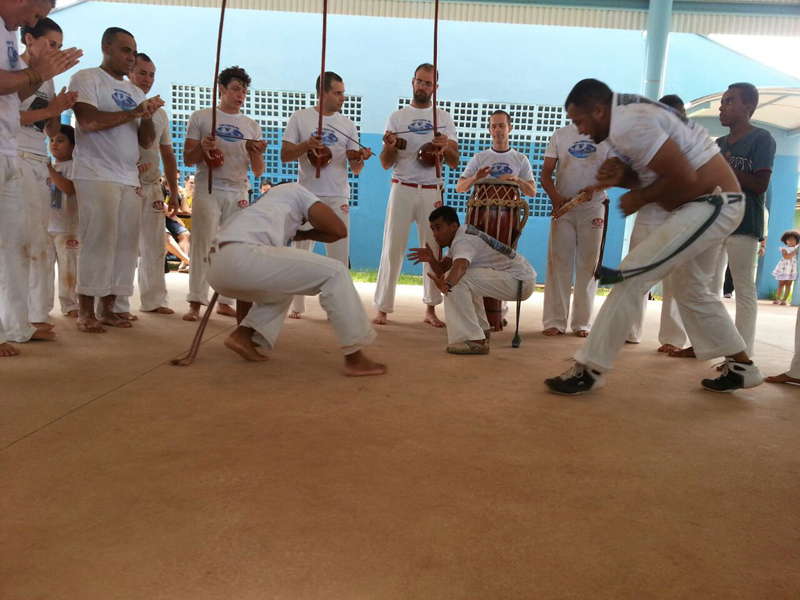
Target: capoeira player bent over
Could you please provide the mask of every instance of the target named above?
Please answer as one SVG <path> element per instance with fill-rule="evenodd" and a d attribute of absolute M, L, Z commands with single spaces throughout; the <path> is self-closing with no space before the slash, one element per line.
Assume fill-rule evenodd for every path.
<path fill-rule="evenodd" d="M 435 167 L 422 164 L 418 159 L 418 152 L 425 143 L 432 142 L 448 166 L 456 168 L 459 161 L 457 134 L 450 114 L 437 108 L 438 135 L 434 136 L 433 125 L 432 94 L 436 79 L 432 65 L 426 63 L 418 67 L 412 80 L 413 94 L 411 105 L 392 113 L 388 119 L 380 161 L 386 171 L 393 167 L 392 186 L 388 202 L 381 258 L 373 306 L 378 310 L 373 323 L 386 325 L 389 313 L 393 312 L 396 288 L 412 222 L 416 222 L 420 246 L 430 244 L 437 256 L 439 250 L 428 226 L 427 219 L 431 211 L 443 204 L 443 179 L 436 177 Z M 436 316 L 435 306 L 442 301 L 441 293 L 428 277 L 423 278 L 423 301 L 427 306 L 424 321 L 435 327 L 443 327 L 444 323 Z M 430 267 L 425 267 L 425 274 L 430 273 Z M 402 149 L 397 143 L 403 139 Z"/>
<path fill-rule="evenodd" d="M 271 350 L 275 345 L 284 320 L 295 295 L 320 295 L 320 303 L 328 315 L 345 357 L 344 374 L 350 376 L 377 375 L 387 372 L 386 366 L 369 360 L 362 350 L 377 338 L 346 267 L 338 261 L 288 246 L 293 237 L 331 243 L 346 236 L 346 227 L 332 209 L 298 183 L 277 185 L 256 203 L 232 217 L 221 229 L 209 254 L 209 281 L 215 290 L 230 297 L 254 303 L 248 315 L 225 341 L 225 346 L 251 361 L 262 361 L 268 358 L 257 352 L 257 345 Z M 307 220 L 313 228 L 305 231 L 297 230 Z"/>
<path fill-rule="evenodd" d="M 489 354 L 490 326 L 486 317 L 483 296 L 509 301 L 524 300 L 530 297 L 534 290 L 536 273 L 527 260 L 514 250 L 471 225 L 460 225 L 458 215 L 454 208 L 445 206 L 435 209 L 429 216 L 430 227 L 438 246 L 451 248 L 440 262 L 429 244 L 424 248 L 412 248 L 408 256 L 411 261 L 427 263 L 433 272 L 429 276 L 443 294 L 449 344 L 446 349 L 447 354 Z"/>
<path fill-rule="evenodd" d="M 162 160 L 169 197 L 169 217 L 177 214 L 180 199 L 177 182 L 177 162 L 173 151 L 168 116 L 162 107 L 151 117 L 155 128 L 155 142 L 148 148 L 139 147 L 139 162 L 142 208 L 139 247 L 138 279 L 140 298 L 140 311 L 164 314 L 174 314 L 169 305 L 164 266 L 166 247 L 164 243 L 164 199 L 161 187 L 160 159 Z M 129 75 L 129 80 L 147 95 L 154 84 L 156 68 L 150 57 L 143 53 L 137 53 L 133 70 Z M 129 320 L 138 320 L 130 311 L 129 296 L 117 295 L 113 312 L 122 318 Z"/>
<path fill-rule="evenodd" d="M 656 283 L 672 272 L 675 294 L 687 331 L 701 360 L 724 356 L 725 362 L 720 377 L 702 380 L 703 387 L 709 391 L 726 392 L 759 385 L 764 378 L 746 353 L 746 345 L 719 298 L 709 286 L 718 267 L 724 242 L 740 223 L 744 213 L 744 197 L 735 175 L 704 128 L 680 119 L 673 110 L 636 95 L 614 93 L 601 81 L 586 79 L 575 85 L 565 104 L 568 115 L 582 133 L 588 134 L 597 143 L 608 140 L 619 159 L 611 159 L 602 166 L 598 175 L 598 185 L 604 187 L 619 186 L 631 189 L 621 199 L 622 210 L 627 216 L 656 201 L 671 212 L 663 223 L 625 257 L 617 271 L 606 270 L 608 279 L 617 282 L 598 314 L 591 334 L 575 356 L 576 364 L 570 371 L 544 381 L 552 391 L 570 396 L 602 387 L 605 373 L 610 369 L 641 309 L 641 297 Z"/>
<path fill-rule="evenodd" d="M 543 335 L 554 336 L 565 334 L 570 316 L 570 292 L 574 267 L 575 277 L 570 326 L 577 337 L 588 337 L 597 284 L 594 274 L 598 261 L 603 231 L 606 195 L 605 191 L 597 190 L 584 202 L 551 222 L 549 240 L 543 312 Z M 555 131 L 547 146 L 540 180 L 551 201 L 554 213 L 586 188 L 595 184 L 597 172 L 609 155 L 609 145 L 605 143 L 596 144 L 587 136 L 580 133 L 574 123 Z M 552 175 L 556 170 L 555 183 Z"/>
<path fill-rule="evenodd" d="M 349 213 L 350 187 L 347 174 L 348 162 L 353 174 L 357 176 L 364 167 L 364 161 L 373 155 L 368 148 L 359 148 L 356 124 L 340 112 L 346 99 L 344 83 L 340 76 L 332 72 L 326 72 L 323 91 L 318 106 L 300 110 L 291 115 L 282 139 L 281 160 L 285 162 L 299 161 L 299 183 L 332 209 L 347 227 L 348 236 L 336 242 L 324 244 L 327 256 L 342 263 L 349 268 L 349 238 L 350 222 Z M 331 162 L 320 169 L 320 178 L 316 179 L 316 166 L 309 161 L 307 154 L 309 150 L 315 151 L 327 147 L 332 153 Z M 288 316 L 298 319 L 305 310 L 305 295 L 297 295 Z M 294 243 L 294 247 L 311 251 L 317 242 L 310 239 Z M 319 114 L 320 106 L 323 111 L 323 122 L 322 139 L 318 139 Z M 319 92 L 320 82 L 318 77 L 315 89 Z"/>
<path fill-rule="evenodd" d="M 249 204 L 248 191 L 250 187 L 248 172 L 249 165 L 255 177 L 260 177 L 265 168 L 264 155 L 266 144 L 262 139 L 262 130 L 257 122 L 240 113 L 246 98 L 251 79 L 244 69 L 234 66 L 221 71 L 218 76 L 219 92 L 219 104 L 215 108 L 201 109 L 190 116 L 185 140 L 184 161 L 187 167 L 198 166 L 193 202 L 188 301 L 191 309 L 182 317 L 188 321 L 197 321 L 201 305 L 208 305 L 207 256 L 211 242 L 222 224 Z M 220 296 L 217 311 L 220 315 L 236 316 L 232 299 Z M 212 194 L 208 193 L 209 168 L 205 159 L 221 154 L 223 163 L 219 166 L 214 166 L 212 174 Z M 217 110 L 217 131 L 212 131 L 212 110 Z"/>

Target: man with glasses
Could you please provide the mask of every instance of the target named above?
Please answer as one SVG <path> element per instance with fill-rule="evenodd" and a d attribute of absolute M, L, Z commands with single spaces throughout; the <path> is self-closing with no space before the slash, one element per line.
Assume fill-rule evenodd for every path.
<path fill-rule="evenodd" d="M 443 205 L 443 181 L 441 176 L 437 177 L 436 169 L 418 160 L 419 151 L 425 143 L 432 142 L 441 159 L 441 163 L 456 169 L 460 158 L 455 127 L 449 113 L 437 107 L 437 121 L 438 131 L 434 133 L 432 104 L 431 100 L 437 75 L 432 64 L 424 63 L 417 68 L 412 80 L 413 96 L 411 104 L 391 114 L 388 120 L 380 160 L 384 169 L 393 168 L 391 192 L 388 201 L 380 266 L 376 291 L 373 304 L 378 311 L 372 323 L 383 325 L 387 323 L 389 313 L 393 312 L 396 287 L 412 222 L 416 223 L 420 247 L 430 246 L 437 257 L 440 249 L 428 225 L 428 217 L 433 210 Z M 436 327 L 444 327 L 444 323 L 436 315 L 434 307 L 442 302 L 442 294 L 429 276 L 430 266 L 424 266 L 423 301 L 427 306 L 424 322 Z"/>

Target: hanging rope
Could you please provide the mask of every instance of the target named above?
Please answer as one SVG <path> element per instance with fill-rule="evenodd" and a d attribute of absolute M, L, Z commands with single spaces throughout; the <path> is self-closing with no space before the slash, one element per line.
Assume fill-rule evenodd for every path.
<path fill-rule="evenodd" d="M 323 16 L 322 39 L 321 62 L 321 71 L 319 89 L 317 90 L 318 100 L 318 108 L 319 116 L 317 138 L 323 140 L 322 130 L 323 126 L 323 106 L 322 97 L 325 87 L 325 68 L 326 48 L 327 26 L 327 8 L 328 4 L 327 0 L 323 0 Z M 316 164 L 316 178 L 320 178 L 320 174 L 323 161 L 321 157 L 317 157 Z"/>

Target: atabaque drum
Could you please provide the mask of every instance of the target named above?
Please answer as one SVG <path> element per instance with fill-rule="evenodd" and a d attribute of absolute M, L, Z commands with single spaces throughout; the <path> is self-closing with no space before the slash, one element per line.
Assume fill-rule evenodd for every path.
<path fill-rule="evenodd" d="M 510 181 L 486 178 L 476 182 L 467 205 L 467 223 L 472 225 L 511 248 L 516 248 L 519 237 L 528 219 L 529 209 L 527 202 L 520 196 L 518 184 Z M 503 305 L 502 301 L 488 297 L 483 300 L 488 321 L 494 331 L 503 331 Z"/>

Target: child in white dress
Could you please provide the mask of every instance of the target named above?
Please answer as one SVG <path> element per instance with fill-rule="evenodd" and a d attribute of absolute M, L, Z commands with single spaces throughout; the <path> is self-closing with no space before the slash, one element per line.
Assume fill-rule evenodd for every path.
<path fill-rule="evenodd" d="M 795 230 L 791 230 L 784 233 L 781 238 L 782 243 L 786 244 L 781 248 L 782 258 L 773 271 L 773 274 L 778 282 L 777 294 L 773 304 L 787 305 L 787 301 L 792 288 L 792 284 L 797 278 L 797 254 L 800 249 L 800 231 Z"/>

